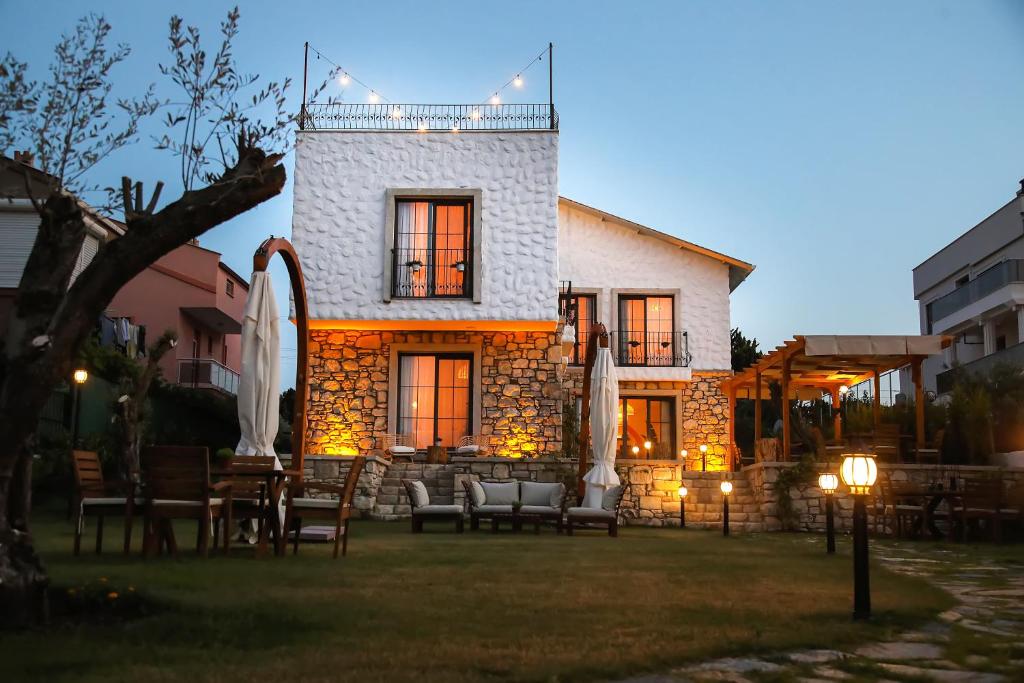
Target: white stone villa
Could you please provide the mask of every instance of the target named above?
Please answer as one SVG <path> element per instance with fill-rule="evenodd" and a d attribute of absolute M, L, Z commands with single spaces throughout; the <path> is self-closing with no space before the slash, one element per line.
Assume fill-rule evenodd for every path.
<path fill-rule="evenodd" d="M 726 398 L 718 385 L 730 372 L 730 294 L 754 268 L 749 264 L 558 195 L 558 132 L 547 106 L 514 115 L 500 107 L 431 109 L 429 127 L 411 107 L 388 115 L 389 105 L 325 105 L 297 135 L 293 237 L 306 277 L 310 319 L 310 394 L 307 437 L 309 455 L 379 454 L 387 434 L 407 434 L 419 450 L 437 442 L 450 448 L 472 434 L 491 455 L 513 457 L 557 456 L 562 450 L 563 410 L 579 387 L 586 342 L 582 333 L 567 368 L 562 365 L 560 314 L 569 282 L 583 331 L 596 320 L 606 324 L 619 372 L 622 416 L 620 457 L 675 461 L 685 449 L 691 469 L 703 467 L 698 445 L 708 445 L 707 470 L 727 469 L 732 463 Z"/>
<path fill-rule="evenodd" d="M 927 359 L 923 367 L 923 382 L 926 390 L 944 393 L 952 389 L 952 369 L 958 365 L 970 372 L 986 372 L 999 362 L 1024 366 L 1024 218 L 1024 180 L 1022 189 L 1008 202 L 978 224 L 913 269 L 914 297 L 919 302 L 921 334 L 949 334 L 956 339 L 942 355 Z"/>

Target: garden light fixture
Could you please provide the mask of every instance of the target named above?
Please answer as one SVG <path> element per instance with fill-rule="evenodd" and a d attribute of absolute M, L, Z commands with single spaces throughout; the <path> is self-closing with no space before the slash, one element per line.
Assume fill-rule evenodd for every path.
<path fill-rule="evenodd" d="M 723 495 L 723 536 L 729 536 L 730 532 L 729 527 L 729 497 L 733 489 L 733 485 L 731 481 L 723 480 L 720 485 L 720 489 Z"/>
<path fill-rule="evenodd" d="M 84 369 L 79 369 L 74 371 L 73 376 L 74 381 L 78 384 L 84 384 L 88 379 L 88 372 Z"/>
<path fill-rule="evenodd" d="M 869 619 L 871 613 L 869 574 L 866 499 L 877 478 L 877 467 L 874 456 L 869 454 L 844 454 L 842 463 L 841 475 L 843 482 L 849 489 L 854 498 L 853 517 L 854 606 L 853 618 L 857 620 Z"/>
<path fill-rule="evenodd" d="M 680 524 L 681 528 L 685 528 L 685 498 L 687 497 L 688 491 L 687 487 L 681 484 L 678 491 L 680 506 Z"/>
<path fill-rule="evenodd" d="M 699 447 L 702 459 L 702 471 L 706 471 L 707 459 L 708 446 L 705 444 L 701 444 Z"/>
<path fill-rule="evenodd" d="M 837 475 L 832 473 L 824 473 L 819 476 L 818 481 L 819 487 L 822 491 L 825 499 L 826 521 L 826 545 L 828 554 L 834 554 L 835 550 L 834 515 L 834 510 L 833 497 L 839 485 L 839 479 Z"/>

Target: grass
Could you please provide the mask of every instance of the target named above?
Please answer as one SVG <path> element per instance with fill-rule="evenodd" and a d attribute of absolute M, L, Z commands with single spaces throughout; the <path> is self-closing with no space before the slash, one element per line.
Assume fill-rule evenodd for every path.
<path fill-rule="evenodd" d="M 840 555 L 829 557 L 805 536 L 784 534 L 722 536 L 708 531 L 626 527 L 615 540 L 597 532 L 573 537 L 474 533 L 456 536 L 442 526 L 415 537 L 404 523 L 357 522 L 352 529 L 349 557 L 333 561 L 326 546 L 303 545 L 297 557 L 254 559 L 248 549 L 203 561 L 185 552 L 180 560 L 125 558 L 116 550 L 119 525 L 107 520 L 108 553 L 72 557 L 70 524 L 52 514 L 35 520 L 35 531 L 55 586 L 72 586 L 102 578 L 123 590 L 129 584 L 162 606 L 157 614 L 134 621 L 103 625 L 62 625 L 0 637 L 0 681 L 252 681 L 258 679 L 320 681 L 581 681 L 663 670 L 692 660 L 803 647 L 834 647 L 875 639 L 926 620 L 953 604 L 947 595 L 920 580 L 873 567 L 872 584 L 875 618 L 869 625 L 850 621 L 851 573 L 848 541 L 840 539 Z M 193 537 L 193 528 L 182 525 L 177 534 L 183 548 Z"/>

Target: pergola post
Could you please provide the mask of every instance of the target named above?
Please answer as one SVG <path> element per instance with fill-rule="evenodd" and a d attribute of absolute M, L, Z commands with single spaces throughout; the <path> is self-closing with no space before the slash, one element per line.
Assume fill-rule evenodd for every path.
<path fill-rule="evenodd" d="M 842 425 L 841 402 L 841 394 L 839 386 L 834 385 L 830 388 L 833 416 L 834 441 L 839 444 L 842 440 Z"/>
<path fill-rule="evenodd" d="M 762 439 L 762 402 L 761 398 L 762 380 L 761 372 L 758 368 L 755 372 L 755 388 L 754 421 L 755 421 L 754 430 L 755 450 L 757 443 Z"/>
<path fill-rule="evenodd" d="M 787 357 L 783 359 L 781 381 L 781 397 L 783 432 L 782 455 L 782 461 L 787 463 L 790 459 L 791 445 L 791 435 L 789 394 L 790 384 L 791 359 Z"/>
<path fill-rule="evenodd" d="M 922 379 L 922 365 L 923 359 L 920 357 L 915 357 L 911 364 L 912 376 L 912 381 L 914 385 L 915 403 L 915 443 L 917 451 L 916 459 L 919 461 L 921 452 L 924 448 L 926 443 L 924 393 Z"/>
<path fill-rule="evenodd" d="M 873 371 L 873 421 L 876 435 L 881 425 L 881 413 L 880 390 L 880 374 L 877 369 Z"/>
<path fill-rule="evenodd" d="M 729 421 L 728 430 L 728 434 L 729 442 L 726 448 L 726 456 L 728 460 L 728 471 L 734 471 L 735 467 L 735 455 L 738 451 L 736 444 L 735 433 L 737 394 L 735 386 L 730 383 L 727 387 L 727 399 L 729 403 L 729 410 L 728 417 Z"/>

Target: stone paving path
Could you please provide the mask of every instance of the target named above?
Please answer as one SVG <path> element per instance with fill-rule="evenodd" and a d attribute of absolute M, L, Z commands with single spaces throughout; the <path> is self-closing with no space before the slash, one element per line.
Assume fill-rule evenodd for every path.
<path fill-rule="evenodd" d="M 662 674 L 635 677 L 619 683 L 668 683 L 718 681 L 733 683 L 845 681 L 851 683 L 874 681 L 961 683 L 1024 683 L 1024 570 L 1020 564 L 1002 563 L 981 557 L 973 547 L 931 546 L 925 543 L 886 543 L 873 546 L 873 555 L 893 571 L 921 577 L 955 596 L 959 604 L 918 629 L 900 634 L 892 641 L 867 644 L 852 650 L 805 650 L 760 657 L 730 657 L 692 665 Z"/>

